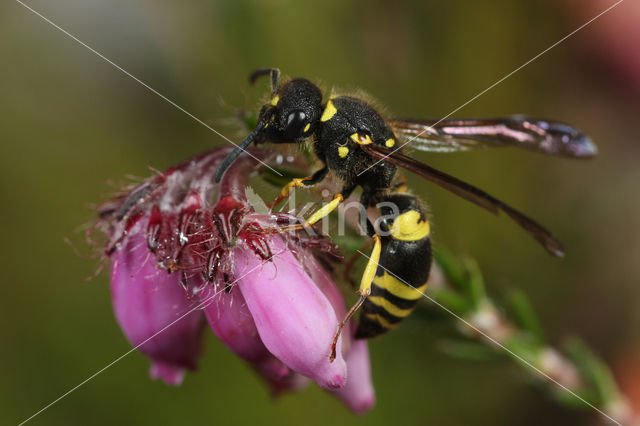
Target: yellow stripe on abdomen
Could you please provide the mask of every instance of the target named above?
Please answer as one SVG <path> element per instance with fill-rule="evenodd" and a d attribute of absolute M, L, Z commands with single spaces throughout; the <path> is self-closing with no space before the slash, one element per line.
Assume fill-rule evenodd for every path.
<path fill-rule="evenodd" d="M 399 323 L 393 324 L 380 315 L 371 313 L 367 313 L 363 315 L 370 320 L 378 323 L 383 327 L 387 329 L 392 329 L 398 326 Z"/>
<path fill-rule="evenodd" d="M 368 300 L 375 305 L 380 307 L 396 317 L 403 318 L 409 315 L 413 310 L 413 308 L 407 309 L 402 309 L 398 307 L 383 297 L 379 296 L 369 296 Z"/>
<path fill-rule="evenodd" d="M 421 216 L 423 216 L 418 210 L 409 210 L 395 218 L 393 224 L 390 229 L 390 234 L 394 239 L 404 241 L 418 241 L 428 237 L 430 234 L 430 225 L 428 221 Z"/>
<path fill-rule="evenodd" d="M 417 300 L 422 297 L 427 287 L 426 283 L 419 287 L 414 288 L 404 283 L 386 272 L 383 272 L 383 275 L 374 277 L 373 283 L 378 287 L 387 291 L 397 297 L 408 300 Z"/>

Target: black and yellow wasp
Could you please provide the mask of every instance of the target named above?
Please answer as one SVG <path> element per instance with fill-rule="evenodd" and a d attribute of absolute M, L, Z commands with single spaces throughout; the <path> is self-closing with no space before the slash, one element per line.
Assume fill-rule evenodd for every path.
<path fill-rule="evenodd" d="M 429 223 L 419 199 L 403 190 L 404 186 L 397 174 L 397 166 L 406 169 L 496 214 L 502 210 L 556 257 L 564 254 L 562 245 L 552 234 L 534 221 L 486 192 L 403 154 L 402 149 L 405 145 L 418 150 L 432 152 L 454 152 L 501 146 L 513 146 L 558 156 L 582 158 L 596 155 L 596 148 L 590 139 L 574 128 L 563 123 L 520 116 L 492 119 L 423 120 L 385 119 L 365 100 L 350 96 L 334 96 L 324 102 L 321 90 L 309 80 L 297 77 L 282 83 L 278 69 L 260 69 L 250 75 L 250 83 L 262 76 L 271 76 L 271 100 L 261 108 L 256 128 L 225 160 L 216 171 L 215 180 L 219 181 L 225 171 L 250 143 L 301 143 L 313 137 L 314 152 L 324 166 L 308 177 L 295 179 L 284 187 L 275 203 L 287 196 L 293 187 L 305 187 L 320 183 L 330 172 L 342 182 L 342 190 L 306 220 L 306 225 L 312 225 L 331 212 L 359 186 L 362 190 L 360 201 L 365 208 L 392 205 L 396 208 L 379 207 L 381 220 L 377 229 L 366 218 L 367 233 L 373 240 L 373 248 L 361 280 L 358 301 L 338 326 L 332 355 L 335 355 L 335 344 L 342 328 L 357 309 L 363 307 L 356 333 L 357 338 L 371 338 L 392 329 L 410 313 L 426 288 L 432 260 Z"/>

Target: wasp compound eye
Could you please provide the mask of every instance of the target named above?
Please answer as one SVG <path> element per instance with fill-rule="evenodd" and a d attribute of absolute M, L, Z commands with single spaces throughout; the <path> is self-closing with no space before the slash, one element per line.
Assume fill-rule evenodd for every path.
<path fill-rule="evenodd" d="M 292 112 L 287 115 L 286 124 L 284 129 L 285 137 L 293 139 L 297 138 L 303 135 L 308 128 L 304 128 L 308 123 L 307 116 L 304 111 L 298 110 Z"/>
<path fill-rule="evenodd" d="M 287 128 L 298 125 L 298 126 L 302 124 L 306 121 L 306 114 L 302 111 L 295 111 L 291 113 L 290 113 L 287 118 Z"/>

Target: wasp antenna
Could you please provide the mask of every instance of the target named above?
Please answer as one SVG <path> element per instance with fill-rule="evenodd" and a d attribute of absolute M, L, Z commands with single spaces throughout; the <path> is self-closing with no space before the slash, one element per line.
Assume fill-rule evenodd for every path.
<path fill-rule="evenodd" d="M 264 123 L 259 123 L 257 127 L 249 134 L 241 144 L 236 146 L 236 147 L 222 162 L 216 171 L 214 178 L 214 182 L 219 183 L 224 173 L 233 163 L 246 149 L 253 141 L 264 127 L 267 122 L 262 122 Z"/>
<path fill-rule="evenodd" d="M 251 85 L 255 84 L 256 80 L 261 77 L 266 75 L 270 75 L 271 81 L 272 94 L 275 94 L 277 89 L 280 75 L 280 70 L 277 68 L 261 68 L 263 69 L 258 69 L 252 72 L 249 76 L 249 81 Z"/>

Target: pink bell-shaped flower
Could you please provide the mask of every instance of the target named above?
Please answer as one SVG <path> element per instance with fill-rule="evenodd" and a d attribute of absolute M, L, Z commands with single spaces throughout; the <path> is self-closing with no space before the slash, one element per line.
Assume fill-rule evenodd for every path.
<path fill-rule="evenodd" d="M 346 313 L 344 298 L 328 273 L 316 260 L 310 247 L 325 248 L 333 246 L 321 238 L 280 232 L 282 222 L 298 219 L 289 214 L 257 213 L 246 192 L 249 174 L 256 168 L 256 160 L 246 157 L 237 160 L 218 185 L 212 180 L 212 172 L 230 150 L 221 148 L 206 152 L 149 179 L 122 196 L 102 206 L 98 225 L 108 236 L 106 253 L 111 259 L 111 286 L 115 315 L 128 340 L 152 360 L 151 376 L 175 385 L 181 382 L 185 369 L 195 370 L 200 352 L 203 324 L 208 323 L 214 334 L 235 354 L 250 364 L 269 384 L 274 393 L 299 389 L 311 379 L 332 392 L 355 412 L 360 413 L 373 407 L 374 397 L 366 342 L 353 340 L 348 332 L 338 340 L 336 360 L 330 362 L 331 343 L 338 323 Z M 266 159 L 266 152 L 255 150 L 254 157 Z"/>
<path fill-rule="evenodd" d="M 112 257 L 111 288 L 113 307 L 117 320 L 130 343 L 135 346 L 152 360 L 151 374 L 152 378 L 159 378 L 168 384 L 177 385 L 181 383 L 185 369 L 195 370 L 200 352 L 204 319 L 200 310 L 195 310 L 186 297 L 177 275 L 170 275 L 166 271 L 156 268 L 154 256 L 148 254 L 143 222 L 135 226 L 124 244 Z"/>

